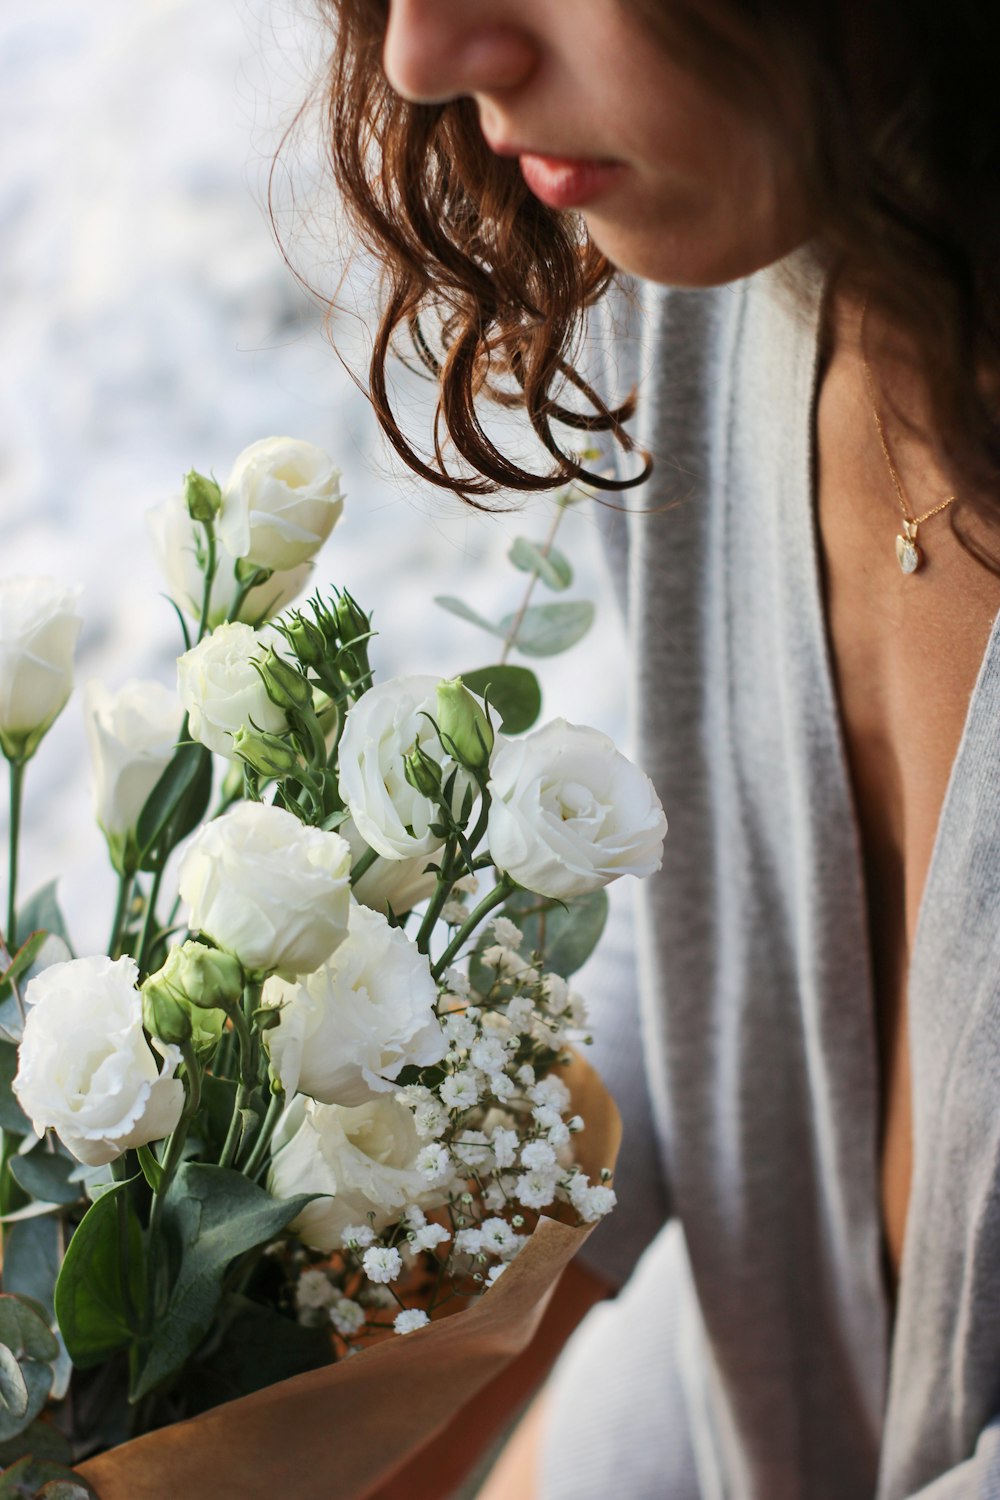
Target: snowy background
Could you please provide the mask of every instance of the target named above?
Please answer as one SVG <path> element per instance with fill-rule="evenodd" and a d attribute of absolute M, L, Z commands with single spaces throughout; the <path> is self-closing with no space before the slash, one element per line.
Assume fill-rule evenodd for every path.
<path fill-rule="evenodd" d="M 0 575 L 43 573 L 83 583 L 86 624 L 78 655 L 78 683 L 99 676 L 114 688 L 133 675 L 172 681 L 179 632 L 147 544 L 144 515 L 192 466 L 224 476 L 239 449 L 263 435 L 289 434 L 324 445 L 343 468 L 348 511 L 318 561 L 315 583 L 346 584 L 374 614 L 383 634 L 375 653 L 380 673 L 462 670 L 494 660 L 488 638 L 430 603 L 435 592 L 461 595 L 494 619 L 517 604 L 525 580 L 504 559 L 513 535 L 544 536 L 551 504 L 535 499 L 515 515 L 483 518 L 400 473 L 385 451 L 366 403 L 330 345 L 322 310 L 297 286 L 274 241 L 263 203 L 273 154 L 316 75 L 326 39 L 302 0 L 34 0 L 0 11 L 0 121 L 5 148 L 0 170 L 0 331 Z M 113 904 L 113 880 L 89 808 L 87 754 L 77 692 L 28 770 L 21 895 L 56 875 L 79 952 L 100 948 Z M 599 629 L 565 656 L 538 663 L 548 717 L 560 712 L 623 737 L 616 621 L 599 572 L 596 511 L 572 512 L 559 540 L 578 568 L 572 596 L 599 599 Z M 320 181 L 315 127 L 306 118 L 277 175 L 279 222 L 292 260 L 313 284 L 334 291 L 339 277 L 337 209 Z M 330 332 L 348 362 L 363 360 L 364 324 L 372 316 L 368 280 L 362 267 L 352 280 L 352 311 L 333 315 Z M 422 392 L 403 385 L 403 396 L 419 421 Z"/>

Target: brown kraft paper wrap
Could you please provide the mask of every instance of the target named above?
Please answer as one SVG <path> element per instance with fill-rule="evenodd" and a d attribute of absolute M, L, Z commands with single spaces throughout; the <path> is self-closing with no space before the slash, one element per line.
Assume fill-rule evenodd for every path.
<path fill-rule="evenodd" d="M 130 1442 L 81 1464 L 78 1470 L 105 1500 L 248 1500 L 278 1496 L 296 1500 L 363 1500 L 438 1432 L 531 1342 L 563 1270 L 592 1232 L 543 1216 L 519 1255 L 493 1287 L 468 1308 L 404 1336 L 396 1336 L 337 1364 L 304 1374 Z M 593 1179 L 616 1162 L 621 1130 L 617 1109 L 596 1072 L 576 1055 L 563 1075 L 586 1129 L 575 1139 L 577 1161 Z"/>

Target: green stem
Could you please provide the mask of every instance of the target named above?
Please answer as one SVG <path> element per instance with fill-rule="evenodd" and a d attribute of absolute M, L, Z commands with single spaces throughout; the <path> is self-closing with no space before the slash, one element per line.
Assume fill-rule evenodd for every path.
<path fill-rule="evenodd" d="M 120 873 L 116 908 L 108 944 L 107 953 L 112 958 L 117 958 L 129 907 L 136 872 L 130 868 Z"/>
<path fill-rule="evenodd" d="M 473 910 L 466 921 L 449 943 L 440 957 L 432 967 L 432 975 L 437 980 L 459 952 L 466 941 L 474 932 L 491 910 L 502 904 L 514 889 L 514 884 L 506 875 L 502 875 L 496 885 Z"/>
<path fill-rule="evenodd" d="M 284 1094 L 273 1094 L 267 1112 L 251 1154 L 242 1169 L 243 1173 L 252 1180 L 256 1178 L 262 1166 L 274 1132 L 285 1105 Z"/>
<path fill-rule="evenodd" d="M 378 853 L 375 849 L 368 848 L 359 858 L 350 871 L 350 877 L 352 885 L 356 883 L 372 866 L 379 857 Z"/>
<path fill-rule="evenodd" d="M 129 1203 L 127 1190 L 118 1193 L 116 1198 L 119 1274 L 123 1305 L 128 1326 L 133 1333 L 138 1333 L 141 1328 L 140 1318 L 132 1298 L 131 1291 L 129 1234 Z M 111 1163 L 112 1176 L 117 1183 L 128 1181 L 128 1171 L 125 1157 L 121 1157 Z"/>
<path fill-rule="evenodd" d="M 10 823 L 8 877 L 8 903 L 6 933 L 6 943 L 12 957 L 17 953 L 16 912 L 16 894 L 18 870 L 18 855 L 25 760 L 17 758 L 9 760 L 10 798 Z"/>
<path fill-rule="evenodd" d="M 239 1045 L 239 1084 L 231 1118 L 219 1165 L 227 1168 L 233 1166 L 242 1143 L 243 1129 L 243 1111 L 248 1108 L 256 1085 L 256 1049 L 252 1032 L 243 1011 L 237 1004 L 230 1012 Z M 258 986 L 248 985 L 245 992 L 244 1009 L 251 1012 L 256 1002 Z"/>
<path fill-rule="evenodd" d="M 241 609 L 248 595 L 265 576 L 269 576 L 267 569 L 256 569 L 247 580 L 239 584 L 228 613 L 228 620 L 233 621 L 238 620 Z"/>
<path fill-rule="evenodd" d="M 422 920 L 415 942 L 420 952 L 427 953 L 434 926 L 454 886 L 455 874 L 452 868 L 458 840 L 452 838 L 447 842 L 434 892 Z"/>
<path fill-rule="evenodd" d="M 207 634 L 210 611 L 211 595 L 218 564 L 215 534 L 214 519 L 202 523 L 207 537 L 207 563 L 204 573 L 204 583 L 201 612 L 198 631 L 198 642 Z"/>
<path fill-rule="evenodd" d="M 152 938 L 155 921 L 155 911 L 167 857 L 165 852 L 159 852 L 157 858 L 156 866 L 148 897 L 136 957 L 136 961 L 141 975 L 145 971 L 145 964 Z"/>
<path fill-rule="evenodd" d="M 184 1148 L 189 1131 L 200 1105 L 202 1089 L 202 1076 L 196 1053 L 191 1041 L 181 1045 L 185 1066 L 186 1102 L 177 1125 L 167 1141 L 160 1189 L 153 1196 L 147 1239 L 149 1247 L 148 1268 L 149 1301 L 147 1308 L 147 1332 L 156 1317 L 156 1275 L 161 1236 L 159 1231 L 166 1196 L 182 1160 Z"/>

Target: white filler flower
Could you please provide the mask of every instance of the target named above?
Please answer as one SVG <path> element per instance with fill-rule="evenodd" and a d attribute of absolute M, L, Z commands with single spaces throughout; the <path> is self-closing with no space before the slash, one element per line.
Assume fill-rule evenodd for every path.
<path fill-rule="evenodd" d="M 222 493 L 222 503 L 217 525 L 220 536 L 229 553 L 266 569 L 290 570 L 311 559 L 324 543 L 342 513 L 344 501 L 340 486 L 340 472 L 322 449 L 309 443 L 282 436 L 258 441 L 240 453 Z"/>
<path fill-rule="evenodd" d="M 178 695 L 188 715 L 190 735 L 215 753 L 233 758 L 233 737 L 244 726 L 280 735 L 289 729 L 284 711 L 270 701 L 255 662 L 262 662 L 269 648 L 288 650 L 283 638 L 272 626 L 258 632 L 248 625 L 236 622 L 220 625 L 177 660 Z"/>
<path fill-rule="evenodd" d="M 439 1187 L 431 1189 L 415 1163 L 422 1146 L 409 1109 L 385 1095 L 356 1108 L 319 1104 L 299 1096 L 286 1112 L 275 1135 L 276 1148 L 267 1188 L 278 1199 L 309 1192 L 323 1195 L 304 1209 L 291 1226 L 307 1245 L 327 1253 L 342 1247 L 350 1227 L 368 1223 L 378 1232 L 395 1219 L 408 1204 L 430 1208 L 444 1202 L 445 1192 Z"/>
<path fill-rule="evenodd" d="M 532 734 L 509 741 L 500 748 L 493 763 L 487 842 L 496 865 L 526 889 L 561 901 L 589 893 L 625 874 L 646 877 L 660 868 L 667 820 L 650 778 L 618 751 L 610 738 L 592 728 L 557 719 Z"/>
<path fill-rule="evenodd" d="M 201 561 L 204 557 L 205 540 L 203 528 L 190 516 L 184 495 L 179 493 L 147 511 L 147 525 L 157 560 L 166 580 L 171 597 L 178 606 L 197 621 L 201 617 L 204 583 Z M 301 593 L 312 571 L 312 563 L 306 562 L 289 571 L 276 571 L 264 582 L 253 587 L 245 597 L 237 615 L 238 620 L 255 623 L 271 618 Z M 240 587 L 235 571 L 237 559 L 216 539 L 217 567 L 210 592 L 208 623 L 212 628 L 229 618 Z"/>
<path fill-rule="evenodd" d="M 339 750 L 340 790 L 362 839 L 386 859 L 400 860 L 428 854 L 440 847 L 443 840 L 429 829 L 438 819 L 437 805 L 407 782 L 403 761 L 419 746 L 448 776 L 455 766 L 443 748 L 432 723 L 437 707 L 436 691 L 439 679 L 426 674 L 390 679 L 367 691 L 348 711 Z M 471 778 L 459 769 L 455 789 L 456 810 Z"/>
<path fill-rule="evenodd" d="M 86 686 L 84 697 L 84 720 L 92 760 L 94 804 L 97 820 L 107 839 L 118 868 L 124 850 L 135 829 L 144 804 L 173 755 L 183 716 L 176 695 L 157 682 L 132 680 L 114 694 L 95 679 Z"/>
<path fill-rule="evenodd" d="M 73 687 L 73 654 L 83 621 L 76 610 L 82 590 L 79 586 L 68 587 L 48 577 L 15 577 L 0 582 L 0 749 L 10 758 L 26 758 L 33 754 L 44 735 L 64 707 Z"/>
<path fill-rule="evenodd" d="M 324 965 L 294 984 L 279 978 L 270 978 L 264 989 L 263 1004 L 281 1006 L 279 1024 L 264 1033 L 273 1071 L 289 1098 L 298 1091 L 327 1104 L 359 1105 L 379 1092 L 395 1091 L 395 1080 L 406 1065 L 426 1066 L 442 1059 L 448 1047 L 435 1013 L 437 994 L 428 959 L 400 929 L 393 928 L 383 915 L 351 902 L 347 937 Z"/>
<path fill-rule="evenodd" d="M 302 825 L 292 813 L 259 803 L 242 803 L 202 827 L 189 844 L 180 863 L 178 884 L 181 897 L 190 907 L 189 927 L 206 934 L 220 947 L 234 954 L 247 970 L 263 973 L 273 971 L 289 977 L 312 972 L 327 960 L 348 932 L 350 846 L 337 834 Z"/>
<path fill-rule="evenodd" d="M 54 964 L 32 979 L 26 990 L 27 1016 L 13 1091 L 39 1134 L 52 1127 L 75 1157 L 89 1166 L 102 1166 L 118 1158 L 124 1151 L 166 1137 L 178 1123 L 184 1100 L 183 1084 L 172 1076 L 181 1057 L 177 1049 L 157 1045 L 165 1064 L 161 1070 L 142 1029 L 142 998 L 137 987 L 138 971 L 134 959 L 97 956 Z"/>

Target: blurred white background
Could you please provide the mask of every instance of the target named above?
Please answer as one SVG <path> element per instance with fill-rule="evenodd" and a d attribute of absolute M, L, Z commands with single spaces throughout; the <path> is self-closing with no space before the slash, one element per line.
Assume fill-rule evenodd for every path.
<path fill-rule="evenodd" d="M 78 655 L 78 683 L 99 676 L 114 688 L 133 675 L 173 682 L 179 635 L 146 539 L 144 511 L 173 491 L 189 466 L 224 477 L 239 449 L 263 435 L 288 434 L 324 445 L 344 469 L 346 516 L 319 559 L 314 582 L 344 584 L 375 614 L 379 673 L 461 670 L 496 659 L 488 638 L 433 606 L 434 593 L 460 594 L 493 619 L 516 605 L 525 580 L 504 559 L 514 534 L 544 535 L 551 502 L 532 500 L 515 515 L 482 518 L 449 496 L 414 483 L 389 459 L 367 405 L 330 345 L 321 309 L 300 290 L 275 244 L 264 205 L 268 172 L 277 146 L 315 78 L 328 39 L 303 0 L 36 0 L 0 10 L 0 126 L 5 146 L 0 171 L 0 327 L 0 574 L 44 573 L 83 583 L 86 624 Z M 89 770 L 77 692 L 28 770 L 21 896 L 57 875 L 78 953 L 100 950 L 113 902 L 113 881 L 89 807 Z M 571 597 L 601 598 L 598 629 L 565 656 L 538 663 L 548 717 L 559 712 L 622 737 L 621 680 L 615 609 L 604 595 L 594 510 L 572 512 L 559 541 L 578 569 Z M 317 130 L 306 120 L 278 175 L 279 218 L 293 262 L 312 280 L 333 291 L 339 276 L 336 207 L 320 184 Z M 330 332 L 347 359 L 363 359 L 363 327 L 372 310 L 363 270 L 354 278 L 355 315 L 333 315 Z M 6 797 L 0 792 L 0 841 L 5 840 Z M 288 215 L 293 190 L 303 213 Z"/>

